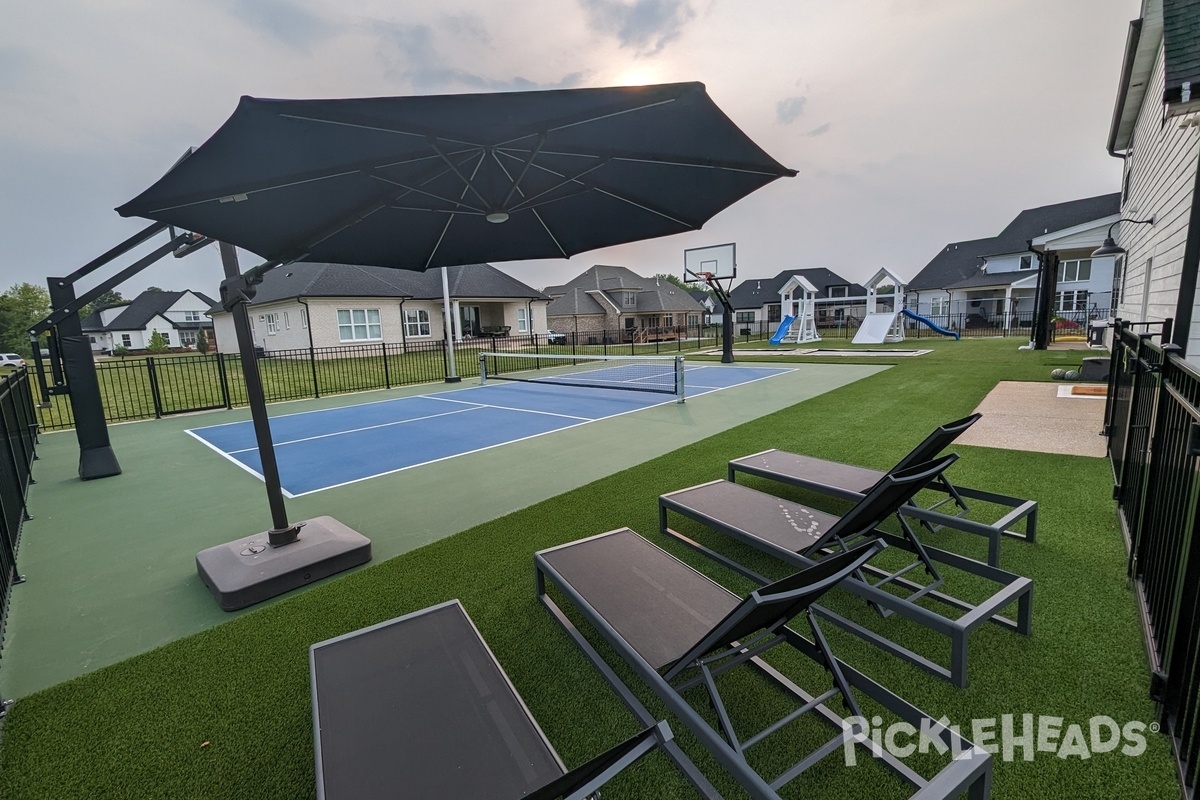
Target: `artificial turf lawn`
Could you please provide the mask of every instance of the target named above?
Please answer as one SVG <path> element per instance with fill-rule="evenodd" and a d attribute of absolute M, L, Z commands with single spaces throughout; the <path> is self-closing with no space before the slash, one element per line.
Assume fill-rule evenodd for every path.
<path fill-rule="evenodd" d="M 657 494 L 724 476 L 727 459 L 773 446 L 886 469 L 938 424 L 968 414 L 998 380 L 1044 380 L 1052 367 L 1076 365 L 1081 354 L 1018 352 L 1013 339 L 934 343 L 933 355 L 896 361 L 896 367 L 323 586 L 215 628 L 19 700 L 7 718 L 0 747 L 0 798 L 299 798 L 315 796 L 307 654 L 309 644 L 454 597 L 459 597 L 567 765 L 575 765 L 636 730 L 635 721 L 533 596 L 533 551 L 618 527 L 630 526 L 736 590 L 746 592 L 751 585 L 657 535 Z M 835 653 L 932 715 L 959 722 L 1010 714 L 1054 715 L 1081 726 L 1100 713 L 1120 722 L 1155 719 L 1134 600 L 1124 581 L 1124 553 L 1114 515 L 1107 461 L 963 446 L 953 472 L 958 482 L 1040 501 L 1038 544 L 1004 540 L 1002 567 L 1036 580 L 1032 638 L 987 625 L 971 636 L 970 688 L 959 691 L 826 625 Z M 1086 760 L 1039 752 L 1032 762 L 996 760 L 994 798 L 1178 797 L 1167 740 L 1149 734 L 1147 752 L 1136 758 L 1108 752 Z M 905 788 L 873 764 L 845 771 L 835 755 L 788 789 L 784 796 L 906 797 Z M 658 755 L 606 792 L 606 797 L 690 797 L 690 789 Z M 738 792 L 677 721 L 678 738 L 724 793 Z M 755 681 L 739 677 L 729 689 L 757 710 L 777 701 Z M 937 639 L 903 627 L 904 642 L 936 649 Z M 639 694 L 655 712 L 662 709 L 639 686 Z M 981 539 L 960 542 L 981 552 Z M 825 686 L 817 670 L 805 672 Z"/>

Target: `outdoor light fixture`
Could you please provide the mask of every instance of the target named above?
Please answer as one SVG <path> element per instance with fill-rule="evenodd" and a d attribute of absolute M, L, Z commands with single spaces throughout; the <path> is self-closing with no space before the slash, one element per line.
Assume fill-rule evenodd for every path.
<path fill-rule="evenodd" d="M 1122 222 L 1128 222 L 1134 224 L 1149 224 L 1153 225 L 1156 217 L 1152 216 L 1146 220 L 1120 219 L 1113 223 L 1109 228 L 1108 233 L 1101 247 L 1096 250 L 1091 254 L 1093 258 L 1108 256 L 1113 256 L 1125 254 L 1126 250 L 1116 244 L 1113 238 L 1112 233 L 1113 228 L 1118 224 Z"/>
<path fill-rule="evenodd" d="M 509 213 L 501 211 L 497 211 L 495 212 L 491 212 L 486 215 L 485 219 L 490 223 L 498 224 L 506 222 L 509 218 Z"/>

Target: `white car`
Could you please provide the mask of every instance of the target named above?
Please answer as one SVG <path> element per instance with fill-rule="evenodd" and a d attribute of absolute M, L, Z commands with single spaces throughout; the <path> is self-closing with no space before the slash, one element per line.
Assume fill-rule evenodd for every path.
<path fill-rule="evenodd" d="M 560 333 L 553 330 L 547 330 L 547 343 L 552 344 L 563 345 L 567 344 L 567 335 L 564 333 Z"/>
<path fill-rule="evenodd" d="M 14 353 L 0 353 L 0 367 L 5 367 L 20 368 L 26 366 L 25 360 L 19 355 Z"/>

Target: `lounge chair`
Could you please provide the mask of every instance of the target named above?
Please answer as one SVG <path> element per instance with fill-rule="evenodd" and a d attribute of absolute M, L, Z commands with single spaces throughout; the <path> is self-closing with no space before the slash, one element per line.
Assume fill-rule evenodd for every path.
<path fill-rule="evenodd" d="M 453 600 L 311 646 L 310 659 L 318 799 L 323 800 L 389 798 L 496 798 L 500 800 L 569 798 L 579 800 L 590 796 L 613 776 L 655 748 L 662 747 L 706 798 L 720 796 L 676 745 L 666 722 L 650 723 L 642 732 L 577 768 L 568 772 L 459 602 Z"/>
<path fill-rule="evenodd" d="M 778 800 L 780 790 L 828 755 L 839 760 L 861 747 L 915 789 L 914 795 L 927 800 L 956 797 L 965 792 L 974 800 L 988 797 L 992 770 L 990 756 L 864 675 L 833 657 L 812 610 L 812 603 L 883 548 L 878 540 L 829 557 L 816 565 L 740 598 L 626 527 L 539 552 L 534 556 L 538 597 L 618 691 L 630 692 L 548 592 L 564 596 L 755 800 Z M 864 695 L 874 702 L 872 714 L 884 710 L 938 740 L 938 752 L 951 752 L 950 762 L 928 779 L 869 740 L 857 700 Z M 744 701 L 756 690 L 747 675 L 738 681 L 725 674 L 751 667 L 761 681 L 764 704 L 785 696 L 794 707 L 752 736 L 741 730 L 764 709 Z M 762 658 L 777 646 L 823 667 L 828 677 L 812 692 L 801 687 L 795 675 L 805 670 L 788 658 L 790 676 Z M 809 639 L 792 630 L 787 623 L 803 617 L 813 638 Z M 834 796 L 827 769 L 820 785 L 821 796 Z M 721 684 L 734 680 L 736 690 L 722 694 Z M 858 784 L 855 796 L 868 788 Z"/>
<path fill-rule="evenodd" d="M 901 513 L 919 521 L 932 532 L 943 526 L 982 536 L 988 539 L 988 564 L 998 567 L 1000 563 L 1000 538 L 1006 536 L 1032 541 L 1036 540 L 1037 502 L 955 485 L 945 475 L 941 475 L 927 487 L 945 493 L 946 497 L 925 508 L 910 501 L 901 508 Z M 728 481 L 736 481 L 737 472 L 745 473 L 857 502 L 886 472 L 774 449 L 731 460 L 728 465 Z M 893 468 L 892 472 L 933 459 L 983 415 L 977 413 L 938 427 Z M 1006 507 L 1012 509 L 994 522 L 989 523 L 964 518 L 970 510 L 967 504 L 968 498 Z M 938 509 L 951 502 L 957 509 L 957 513 L 946 513 Z M 1022 520 L 1026 520 L 1024 534 L 1013 529 Z"/>
<path fill-rule="evenodd" d="M 873 566 L 865 567 L 842 587 L 859 596 L 885 617 L 895 613 L 949 638 L 950 646 L 949 666 L 944 666 L 823 606 L 818 609 L 822 616 L 879 647 L 961 687 L 967 687 L 968 634 L 988 621 L 1027 635 L 1031 632 L 1033 581 L 972 559 L 923 544 L 903 515 L 896 515 L 902 533 L 898 535 L 877 528 L 923 488 L 936 479 L 958 458 L 953 454 L 885 474 L 842 518 L 729 481 L 718 480 L 659 496 L 660 530 L 762 585 L 769 580 L 729 557 L 703 545 L 669 526 L 668 512 L 674 512 L 784 561 L 789 567 L 803 569 L 826 558 L 829 551 L 842 549 L 859 539 L 880 538 L 913 556 L 905 566 L 891 572 Z M 976 606 L 944 592 L 941 567 L 951 567 L 997 584 L 996 592 Z M 951 618 L 928 607 L 932 601 L 963 613 Z M 1016 603 L 1016 620 L 1001 615 L 1002 610 Z M 922 569 L 927 574 L 924 582 L 913 580 Z"/>

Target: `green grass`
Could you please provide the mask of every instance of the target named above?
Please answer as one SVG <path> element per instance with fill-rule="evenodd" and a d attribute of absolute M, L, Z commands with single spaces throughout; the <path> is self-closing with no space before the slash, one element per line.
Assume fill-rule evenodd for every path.
<path fill-rule="evenodd" d="M 1051 368 L 1076 363 L 1082 354 L 1018 352 L 1012 339 L 963 342 L 920 341 L 933 355 L 901 360 L 891 369 L 307 592 L 170 645 L 19 700 L 9 714 L 0 751 L 0 798 L 303 798 L 315 796 L 307 657 L 309 644 L 448 599 L 460 598 L 568 766 L 579 763 L 636 730 L 635 721 L 533 596 L 533 551 L 621 526 L 632 527 L 739 592 L 749 584 L 657 535 L 657 494 L 723 476 L 727 459 L 773 446 L 883 468 L 891 465 L 935 425 L 969 413 L 999 380 L 1045 380 Z M 1154 714 L 1133 596 L 1124 583 L 1124 551 L 1115 522 L 1109 468 L 1105 460 L 961 446 L 955 474 L 961 482 L 1040 501 L 1039 543 L 1004 541 L 1003 567 L 1035 579 L 1034 634 L 1027 639 L 990 625 L 971 636 L 970 688 L 960 691 L 839 632 L 829 631 L 835 652 L 927 712 L 959 722 L 1010 714 L 1054 715 L 1085 726 L 1094 715 L 1151 722 Z M 994 798 L 1178 798 L 1167 740 L 1150 734 L 1148 751 L 1136 758 L 1108 752 L 1083 760 L 1039 752 L 1033 762 L 996 763 Z M 831 758 L 787 791 L 787 796 L 898 797 L 905 793 L 874 764 L 844 771 Z M 661 758 L 655 758 L 617 785 L 606 797 L 690 797 L 687 787 Z M 728 796 L 741 796 L 678 722 L 672 724 L 686 748 Z M 754 680 L 734 680 L 729 688 L 755 710 L 779 701 Z M 895 634 L 918 649 L 939 646 L 925 631 L 899 625 Z M 659 714 L 662 707 L 639 687 L 639 695 Z"/>

